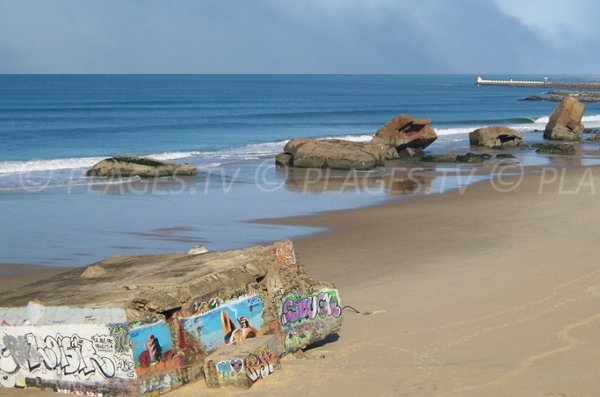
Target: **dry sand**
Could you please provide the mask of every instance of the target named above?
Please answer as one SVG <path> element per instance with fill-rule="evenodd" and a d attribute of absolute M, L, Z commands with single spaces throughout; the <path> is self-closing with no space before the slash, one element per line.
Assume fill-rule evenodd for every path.
<path fill-rule="evenodd" d="M 574 194 L 559 193 L 559 182 L 545 187 L 543 194 L 539 194 L 540 175 L 526 177 L 519 188 L 509 193 L 497 193 L 489 182 L 471 187 L 465 191 L 395 202 L 381 206 L 293 219 L 284 222 L 331 227 L 329 232 L 295 241 L 299 258 L 314 276 L 335 281 L 340 290 L 342 303 L 376 313 L 366 316 L 345 312 L 345 321 L 339 340 L 308 351 L 309 359 L 283 359 L 283 368 L 248 391 L 208 390 L 202 382 L 186 386 L 172 393 L 172 397 L 206 395 L 297 396 L 599 396 L 600 391 L 600 268 L 598 264 L 600 233 L 600 210 L 596 209 L 598 198 L 589 186 Z M 567 172 L 563 190 L 572 189 L 581 182 L 592 182 L 600 194 L 600 169 L 594 169 L 593 181 L 581 169 Z M 24 396 L 30 392 L 0 392 L 0 396 Z"/>

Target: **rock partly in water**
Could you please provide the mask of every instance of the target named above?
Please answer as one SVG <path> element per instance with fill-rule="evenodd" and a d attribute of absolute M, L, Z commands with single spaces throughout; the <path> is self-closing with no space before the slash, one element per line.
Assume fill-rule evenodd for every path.
<path fill-rule="evenodd" d="M 117 156 L 100 161 L 84 174 L 88 177 L 107 177 L 114 178 L 136 176 L 144 178 L 163 177 L 179 175 L 180 176 L 188 176 L 195 175 L 197 171 L 196 167 L 188 163 L 180 164 L 171 163 L 142 157 L 122 156 Z"/>
<path fill-rule="evenodd" d="M 276 157 L 275 161 L 277 167 L 282 167 L 286 168 L 292 166 L 292 155 L 288 153 L 279 153 Z"/>
<path fill-rule="evenodd" d="M 424 162 L 454 163 L 481 163 L 486 160 L 491 159 L 491 155 L 487 154 L 479 154 L 468 152 L 468 153 L 461 155 L 439 154 L 423 156 L 420 160 Z"/>
<path fill-rule="evenodd" d="M 456 157 L 455 155 L 443 154 L 435 154 L 433 155 L 427 155 L 420 158 L 420 161 L 427 162 L 449 163 L 455 163 L 456 161 Z"/>
<path fill-rule="evenodd" d="M 587 139 L 590 141 L 600 141 L 600 134 L 593 134 Z"/>
<path fill-rule="evenodd" d="M 328 168 L 346 170 L 354 169 L 359 170 L 368 170 L 383 165 L 386 157 L 386 153 L 384 149 L 377 145 L 356 142 L 336 139 L 318 140 L 303 138 L 297 138 L 290 141 L 284 148 L 286 154 L 290 156 L 289 160 L 287 164 L 297 167 L 306 168 Z M 277 162 L 283 162 L 283 156 L 278 156 Z"/>
<path fill-rule="evenodd" d="M 482 163 L 486 160 L 492 159 L 490 154 L 478 154 L 469 152 L 464 155 L 457 155 L 456 158 L 456 162 L 465 163 Z"/>
<path fill-rule="evenodd" d="M 385 165 L 385 161 L 405 157 L 420 157 L 423 149 L 437 139 L 437 135 L 432 127 L 430 119 L 416 119 L 406 115 L 400 115 L 390 121 L 377 132 L 370 143 L 362 143 L 336 139 L 316 140 L 308 138 L 294 138 L 286 144 L 283 152 L 276 157 L 276 165 L 280 167 L 321 168 L 366 170 Z"/>
<path fill-rule="evenodd" d="M 568 96 L 563 99 L 561 103 L 554 111 L 549 120 L 544 132 L 544 138 L 553 140 L 572 141 L 580 140 L 585 128 L 581 122 L 585 111 L 585 105 L 572 96 Z"/>
<path fill-rule="evenodd" d="M 469 136 L 470 144 L 476 146 L 484 146 L 489 148 L 498 149 L 520 146 L 522 143 L 524 133 L 504 126 L 493 126 L 478 129 L 470 133 Z"/>
<path fill-rule="evenodd" d="M 506 153 L 499 153 L 501 154 L 496 154 L 495 158 L 498 159 L 516 159 L 516 156 L 512 154 Z"/>
<path fill-rule="evenodd" d="M 382 142 L 386 145 L 393 146 L 398 153 L 407 148 L 424 149 L 437 139 L 437 135 L 431 124 L 431 119 L 417 119 L 405 114 L 403 114 L 391 120 L 375 134 L 374 141 Z"/>
<path fill-rule="evenodd" d="M 570 144 L 558 143 L 542 143 L 540 144 L 534 144 L 533 147 L 536 148 L 536 153 L 543 154 L 548 154 L 569 155 L 576 155 L 576 150 L 574 146 Z"/>

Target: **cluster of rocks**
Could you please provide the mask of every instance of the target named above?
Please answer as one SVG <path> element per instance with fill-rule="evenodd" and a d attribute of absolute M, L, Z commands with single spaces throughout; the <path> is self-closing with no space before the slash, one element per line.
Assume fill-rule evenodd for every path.
<path fill-rule="evenodd" d="M 412 157 L 422 154 L 422 150 L 435 141 L 437 137 L 429 119 L 419 119 L 403 114 L 391 120 L 377 132 L 369 143 L 365 143 L 336 139 L 317 140 L 308 138 L 295 138 L 287 143 L 283 152 L 276 157 L 276 164 L 280 166 L 308 168 L 322 168 L 368 170 L 385 164 L 386 160 L 396 159 L 406 155 Z"/>
<path fill-rule="evenodd" d="M 462 155 L 434 155 L 424 156 L 423 151 L 438 138 L 429 118 L 416 118 L 403 114 L 394 118 L 376 132 L 370 142 L 366 143 L 337 139 L 329 139 L 319 140 L 307 138 L 294 138 L 286 144 L 283 153 L 276 155 L 276 165 L 282 167 L 317 168 L 327 168 L 345 170 L 368 170 L 385 165 L 386 161 L 406 157 L 419 158 L 423 161 L 479 163 L 487 159 L 484 155 L 476 155 L 469 153 Z M 100 161 L 85 173 L 89 177 L 107 177 L 112 178 L 138 176 L 144 178 L 172 176 L 191 176 L 197 173 L 197 168 L 188 163 L 176 164 L 142 157 L 116 156 Z M 544 131 L 544 139 L 560 141 L 579 141 L 585 129 L 582 121 L 586 106 L 573 96 L 564 96 L 560 105 L 554 110 Z M 470 145 L 492 149 L 528 148 L 528 145 L 523 142 L 524 136 L 523 132 L 504 126 L 491 126 L 472 131 L 469 135 Z M 600 134 L 593 133 L 589 140 L 595 141 L 600 140 Z M 573 151 L 568 148 L 560 152 L 567 154 Z"/>
<path fill-rule="evenodd" d="M 403 114 L 391 120 L 375 134 L 370 142 L 364 143 L 335 139 L 318 140 L 307 138 L 295 138 L 288 142 L 283 153 L 276 156 L 276 165 L 283 167 L 320 168 L 367 170 L 384 165 L 386 161 L 406 157 L 414 157 L 426 162 L 465 163 L 481 163 L 491 158 L 489 154 L 468 153 L 464 154 L 436 154 L 424 155 L 423 150 L 438 139 L 429 119 L 419 119 Z M 545 127 L 544 138 L 557 141 L 579 141 L 585 129 L 581 121 L 586 107 L 573 96 L 564 96 L 560 105 L 554 111 Z M 530 146 L 524 142 L 524 133 L 505 126 L 491 126 L 473 130 L 469 135 L 470 146 L 502 150 L 518 148 L 526 149 Z M 571 155 L 575 153 L 575 148 L 568 144 L 553 143 L 548 145 L 536 146 L 537 152 L 554 154 Z M 502 159 L 516 158 L 511 153 L 500 153 L 495 158 Z M 594 132 L 589 140 L 600 140 L 600 135 Z"/>
<path fill-rule="evenodd" d="M 580 102 L 600 102 L 600 93 L 594 92 L 549 92 L 548 94 L 530 96 L 521 100 L 526 101 L 538 101 L 561 102 L 567 96 L 573 96 L 577 98 Z"/>

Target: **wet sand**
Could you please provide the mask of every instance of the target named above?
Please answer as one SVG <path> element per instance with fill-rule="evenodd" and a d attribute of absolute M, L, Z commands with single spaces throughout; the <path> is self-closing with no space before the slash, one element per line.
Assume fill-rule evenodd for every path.
<path fill-rule="evenodd" d="M 329 231 L 295 241 L 298 257 L 315 277 L 335 281 L 340 291 L 342 303 L 374 314 L 357 316 L 346 310 L 344 324 L 337 341 L 309 350 L 306 359 L 285 358 L 283 368 L 248 391 L 226 390 L 208 390 L 202 381 L 174 391 L 171 396 L 224 395 L 347 396 L 351 395 L 396 396 L 596 396 L 600 386 L 598 359 L 600 355 L 600 272 L 598 254 L 600 211 L 596 208 L 600 191 L 600 169 L 572 169 L 565 172 L 564 180 L 540 186 L 541 174 L 527 176 L 514 191 L 500 194 L 489 181 L 447 194 L 391 202 L 380 206 L 276 221 L 280 223 L 326 227 Z M 0 391 L 0 396 L 55 395 L 25 391 Z"/>

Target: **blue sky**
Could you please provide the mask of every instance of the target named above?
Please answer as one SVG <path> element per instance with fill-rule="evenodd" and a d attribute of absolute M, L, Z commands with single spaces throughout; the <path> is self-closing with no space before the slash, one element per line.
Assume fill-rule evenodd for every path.
<path fill-rule="evenodd" d="M 599 29 L 600 3 L 590 0 L 251 0 L 85 0 L 0 0 L 0 73 L 513 73 L 597 73 L 600 55 Z"/>

